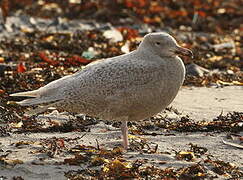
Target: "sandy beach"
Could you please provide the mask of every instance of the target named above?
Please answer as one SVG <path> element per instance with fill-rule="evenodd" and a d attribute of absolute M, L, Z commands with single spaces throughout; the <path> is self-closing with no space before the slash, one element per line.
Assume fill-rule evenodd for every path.
<path fill-rule="evenodd" d="M 100 147 L 112 148 L 121 146 L 120 129 L 104 123 L 101 120 L 99 123 L 89 126 L 91 132 L 47 133 L 10 133 L 10 135 L 5 137 L 0 137 L 0 155 L 5 154 L 10 163 L 6 164 L 0 164 L 0 176 L 10 179 L 14 177 L 20 176 L 25 179 L 49 179 L 56 180 L 67 179 L 64 172 L 79 170 L 87 168 L 87 164 L 82 163 L 78 166 L 63 164 L 65 159 L 73 157 L 73 155 L 68 153 L 68 149 L 76 145 L 97 146 L 97 141 Z M 148 135 L 136 136 L 139 139 L 144 139 L 151 145 L 156 144 L 159 146 L 156 154 L 142 153 L 135 150 L 129 150 L 123 153 L 123 158 L 128 161 L 141 160 L 147 159 L 146 164 L 155 166 L 161 168 L 166 168 L 170 167 L 177 168 L 185 167 L 197 163 L 203 159 L 208 155 L 212 155 L 215 159 L 223 160 L 231 163 L 239 167 L 243 171 L 243 162 L 242 149 L 226 145 L 221 141 L 226 137 L 227 133 L 205 132 L 185 133 L 173 132 L 169 134 L 162 132 L 164 134 L 155 136 Z M 176 98 L 172 105 L 174 107 L 184 114 L 189 114 L 192 119 L 199 120 L 203 120 L 210 121 L 222 112 L 224 113 L 235 111 L 242 111 L 243 87 L 207 88 L 183 87 Z M 187 151 L 190 143 L 207 148 L 208 151 L 203 156 L 192 161 L 179 160 L 175 158 L 175 151 Z M 65 141 L 65 152 L 58 153 L 51 157 L 41 151 L 43 147 L 42 141 L 55 138 L 58 139 L 72 139 L 67 144 Z M 227 179 L 227 177 L 217 175 L 219 179 Z"/>

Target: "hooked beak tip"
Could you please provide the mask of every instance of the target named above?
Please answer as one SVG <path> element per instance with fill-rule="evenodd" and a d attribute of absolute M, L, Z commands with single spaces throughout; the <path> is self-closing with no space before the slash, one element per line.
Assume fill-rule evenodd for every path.
<path fill-rule="evenodd" d="M 186 48 L 179 46 L 178 46 L 175 52 L 175 53 L 179 55 L 188 56 L 192 58 L 194 58 L 193 52 L 190 50 Z"/>

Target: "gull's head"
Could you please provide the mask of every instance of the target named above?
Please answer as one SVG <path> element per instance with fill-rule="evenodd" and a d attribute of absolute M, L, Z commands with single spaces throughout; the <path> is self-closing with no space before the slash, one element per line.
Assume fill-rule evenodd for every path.
<path fill-rule="evenodd" d="M 180 46 L 172 36 L 167 33 L 163 32 L 158 32 L 154 33 L 150 33 L 144 36 L 144 38 L 139 47 L 139 49 L 143 49 L 142 50 L 145 48 L 155 54 L 161 57 L 174 57 L 178 55 L 188 56 L 193 57 L 193 55 L 192 51 L 186 48 Z"/>

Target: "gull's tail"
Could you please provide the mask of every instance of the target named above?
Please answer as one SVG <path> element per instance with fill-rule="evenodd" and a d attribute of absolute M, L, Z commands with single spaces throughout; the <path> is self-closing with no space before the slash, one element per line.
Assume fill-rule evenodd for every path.
<path fill-rule="evenodd" d="M 9 96 L 13 96 L 16 97 L 14 96 L 19 97 L 36 97 L 40 96 L 39 91 L 37 90 L 32 90 L 34 91 L 21 92 L 12 94 Z"/>
<path fill-rule="evenodd" d="M 51 107 L 56 107 L 62 103 L 65 99 L 65 92 L 64 94 L 65 88 L 63 87 L 68 87 L 68 86 L 73 79 L 73 76 L 70 75 L 54 81 L 36 90 L 24 92 L 15 93 L 10 95 L 15 97 L 17 96 L 24 97 L 28 98 L 24 100 L 16 103 L 22 106 L 30 106 L 35 105 L 40 106 L 32 111 L 34 112 L 32 113 L 39 113 L 44 111 L 50 108 Z"/>
<path fill-rule="evenodd" d="M 22 101 L 16 103 L 22 106 L 40 105 L 41 104 L 48 104 L 56 102 L 62 99 L 62 98 L 55 96 L 54 92 L 56 91 L 53 89 L 49 89 L 48 93 L 44 93 L 42 89 L 38 89 L 36 90 L 24 92 L 15 93 L 10 95 L 10 96 L 14 96 L 17 97 L 17 96 L 21 97 L 25 97 L 29 98 Z"/>
<path fill-rule="evenodd" d="M 20 97 L 25 97 L 29 98 L 22 101 L 16 103 L 22 106 L 43 105 L 44 106 L 38 106 L 37 108 L 33 109 L 30 110 L 25 113 L 27 115 L 32 115 L 41 113 L 47 110 L 52 107 L 55 107 L 56 103 L 57 105 L 61 99 L 54 96 L 52 96 L 51 90 L 49 95 L 44 95 L 42 90 L 39 89 L 31 91 L 23 92 L 21 92 L 12 94 L 9 96 Z"/>

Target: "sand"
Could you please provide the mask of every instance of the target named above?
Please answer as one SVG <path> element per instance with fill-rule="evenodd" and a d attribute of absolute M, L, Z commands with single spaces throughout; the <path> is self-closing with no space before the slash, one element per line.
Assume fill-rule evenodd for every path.
<path fill-rule="evenodd" d="M 121 145 L 120 134 L 121 136 L 120 130 L 121 129 L 106 125 L 102 122 L 101 122 L 91 127 L 91 132 L 49 133 L 12 134 L 6 137 L 0 137 L 0 148 L 2 151 L 0 155 L 8 151 L 12 151 L 8 156 L 9 159 L 17 159 L 23 161 L 23 164 L 18 164 L 14 166 L 0 164 L 0 176 L 4 176 L 10 179 L 15 176 L 20 176 L 26 179 L 60 179 L 58 180 L 67 179 L 64 175 L 64 172 L 71 170 L 76 170 L 85 168 L 85 165 L 76 166 L 64 165 L 58 165 L 57 162 L 63 162 L 64 158 L 72 157 L 72 155 L 66 154 L 63 156 L 56 155 L 52 158 L 47 157 L 45 153 L 30 153 L 42 148 L 38 142 L 45 138 L 60 137 L 79 138 L 72 144 L 66 144 L 67 148 L 73 147 L 76 144 L 83 144 L 97 146 L 96 138 L 100 145 L 110 148 Z M 223 111 L 225 115 L 227 112 L 238 111 L 242 112 L 243 106 L 243 87 L 209 88 L 183 87 L 176 98 L 172 105 L 174 107 L 184 114 L 189 114 L 194 120 L 211 120 L 217 116 Z M 189 148 L 188 144 L 191 143 L 204 147 L 208 149 L 207 153 L 225 161 L 233 163 L 243 169 L 243 153 L 242 149 L 237 148 L 223 144 L 222 139 L 226 137 L 226 133 L 180 133 L 176 132 L 174 135 L 168 136 L 163 135 L 153 136 L 141 136 L 150 142 L 157 143 L 159 147 L 158 151 L 163 152 L 173 152 L 173 150 L 185 150 Z M 156 165 L 162 168 L 171 167 L 181 167 L 190 165 L 195 162 L 180 161 L 175 159 L 174 154 L 148 154 L 144 153 L 142 154 L 135 151 L 129 151 L 123 155 L 127 160 L 148 158 L 148 164 Z M 27 145 L 22 145 L 17 147 L 13 144 L 20 141 L 30 141 L 34 143 Z M 166 161 L 166 164 L 158 164 L 162 161 Z M 44 158 L 44 161 L 40 161 L 39 158 Z"/>

